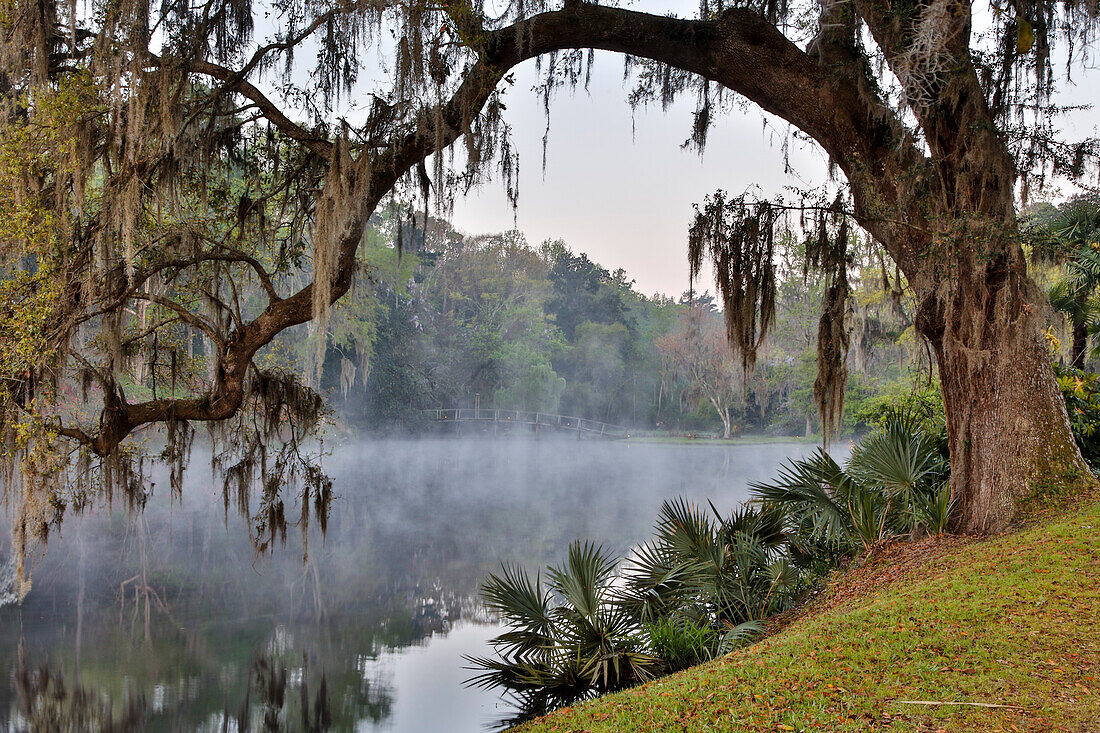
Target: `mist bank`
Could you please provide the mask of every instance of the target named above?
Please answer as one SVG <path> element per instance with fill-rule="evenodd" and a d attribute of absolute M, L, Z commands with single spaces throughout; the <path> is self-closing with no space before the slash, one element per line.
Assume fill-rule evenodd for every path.
<path fill-rule="evenodd" d="M 254 551 L 246 520 L 223 507 L 221 482 L 210 474 L 207 454 L 196 444 L 180 497 L 173 500 L 166 475 L 151 476 L 151 494 L 143 514 L 105 506 L 69 518 L 34 559 L 32 588 L 21 607 L 0 607 L 0 653 L 6 679 L 15 680 L 21 663 L 32 672 L 45 662 L 72 690 L 76 683 L 115 702 L 115 713 L 140 702 L 150 730 L 201 729 L 247 702 L 256 716 L 263 704 L 256 688 L 258 659 L 290 669 L 288 700 L 300 698 L 294 679 L 307 680 L 310 698 L 319 693 L 322 674 L 334 727 L 412 731 L 425 729 L 476 730 L 508 710 L 495 693 L 464 689 L 463 654 L 485 654 L 488 639 L 500 631 L 477 602 L 478 585 L 506 559 L 533 569 L 562 560 L 571 541 L 591 536 L 619 555 L 646 538 L 663 499 L 679 495 L 728 509 L 744 498 L 746 482 L 767 479 L 785 457 L 807 453 L 807 445 L 721 446 L 640 445 L 571 439 L 500 440 L 438 438 L 421 440 L 367 440 L 346 443 L 324 461 L 335 483 L 328 526 L 289 527 L 285 543 L 260 556 Z M 18 690 L 6 684 L 0 692 L 0 722 L 9 724 L 19 716 Z M 461 721 L 448 718 L 451 709 L 467 711 Z"/>

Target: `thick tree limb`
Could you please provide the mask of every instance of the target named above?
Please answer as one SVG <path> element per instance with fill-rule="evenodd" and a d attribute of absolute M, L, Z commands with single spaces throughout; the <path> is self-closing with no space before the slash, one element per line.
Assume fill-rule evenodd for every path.
<path fill-rule="evenodd" d="M 353 206 L 337 234 L 337 262 L 330 291 L 333 302 L 349 290 L 355 270 L 355 254 L 365 225 L 378 203 L 407 171 L 466 132 L 505 74 L 524 60 L 566 48 L 593 48 L 653 59 L 707 77 L 743 95 L 765 110 L 786 119 L 818 141 L 852 182 L 856 215 L 885 242 L 912 242 L 913 228 L 896 209 L 903 195 L 888 185 L 897 178 L 904 163 L 921 157 L 910 139 L 897 137 L 900 125 L 886 106 L 859 88 L 856 81 L 799 49 L 762 17 L 748 10 L 729 10 L 715 20 L 684 20 L 581 3 L 543 14 L 487 34 L 478 62 L 471 67 L 451 99 L 438 110 L 425 110 L 414 130 L 372 156 L 369 145 L 356 164 L 350 189 Z M 285 329 L 311 319 L 313 283 L 284 299 L 274 300 L 256 319 L 235 329 L 223 346 L 213 387 L 201 398 L 122 404 L 108 414 L 96 442 L 96 452 L 108 452 L 137 425 L 164 419 L 217 420 L 230 416 L 242 405 L 247 368 L 256 351 Z M 313 152 L 328 157 L 333 146 L 297 125 L 239 74 L 207 62 L 191 62 L 184 68 L 216 78 L 254 102 L 278 128 Z M 913 252 L 901 250 L 891 253 L 900 260 Z"/>

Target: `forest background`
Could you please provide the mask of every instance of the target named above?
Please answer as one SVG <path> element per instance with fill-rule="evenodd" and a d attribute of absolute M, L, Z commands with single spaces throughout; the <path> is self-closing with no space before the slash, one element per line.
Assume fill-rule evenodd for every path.
<path fill-rule="evenodd" d="M 340 430 L 386 433 L 418 432 L 430 428 L 432 408 L 480 407 L 563 414 L 622 425 L 637 433 L 724 437 L 743 435 L 818 436 L 821 423 L 813 393 L 823 278 L 802 268 L 804 244 L 789 237 L 780 245 L 776 323 L 746 384 L 740 362 L 728 348 L 723 317 L 710 293 L 685 291 L 677 296 L 639 293 L 627 271 L 597 262 L 560 240 L 531 245 L 519 231 L 469 236 L 440 218 L 418 216 L 393 203 L 374 217 L 360 249 L 358 281 L 353 293 L 336 306 L 324 334 L 323 363 L 318 364 L 318 335 L 310 323 L 285 332 L 262 357 L 265 366 L 303 374 L 310 386 L 327 392 Z M 912 300 L 899 273 L 886 265 L 881 252 L 869 241 L 853 246 L 848 269 L 852 295 L 846 320 L 849 336 L 843 433 L 860 434 L 877 421 L 888 406 L 915 400 L 942 415 L 941 398 L 923 341 L 914 337 Z M 1052 307 L 1046 315 L 1054 360 L 1068 361 L 1072 335 L 1064 319 Z M 1059 265 L 1035 263 L 1033 276 L 1047 286 L 1060 278 Z M 1030 220 L 1054 210 L 1047 203 L 1031 208 Z"/>

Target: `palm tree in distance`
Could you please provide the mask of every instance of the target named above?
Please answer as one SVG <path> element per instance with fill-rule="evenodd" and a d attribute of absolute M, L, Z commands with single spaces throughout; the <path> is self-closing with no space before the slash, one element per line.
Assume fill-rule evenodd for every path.
<path fill-rule="evenodd" d="M 1100 301 L 1096 296 L 1100 281 L 1100 197 L 1092 195 L 1074 199 L 1064 204 L 1051 216 L 1038 218 L 1033 227 L 1037 244 L 1046 255 L 1065 262 L 1063 276 L 1048 290 L 1051 305 L 1066 316 L 1072 327 L 1071 365 L 1078 369 L 1084 369 L 1089 337 L 1100 328 Z"/>

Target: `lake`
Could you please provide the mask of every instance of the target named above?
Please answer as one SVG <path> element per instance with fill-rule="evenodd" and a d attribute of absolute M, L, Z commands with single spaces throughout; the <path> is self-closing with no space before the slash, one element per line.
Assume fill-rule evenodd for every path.
<path fill-rule="evenodd" d="M 220 487 L 196 448 L 180 500 L 171 501 L 166 481 L 158 481 L 146 511 L 139 516 L 105 508 L 70 518 L 34 560 L 33 588 L 21 606 L 0 606 L 0 729 L 25 729 L 19 695 L 28 693 L 28 673 L 45 668 L 71 697 L 77 685 L 88 693 L 80 704 L 123 725 L 139 719 L 147 731 L 215 731 L 273 727 L 395 732 L 492 730 L 515 710 L 495 692 L 466 687 L 465 655 L 489 653 L 488 640 L 501 630 L 477 603 L 478 584 L 504 560 L 535 569 L 562 559 L 571 540 L 590 538 L 621 554 L 646 538 L 663 499 L 679 496 L 712 501 L 724 514 L 747 496 L 746 483 L 770 478 L 785 458 L 803 456 L 813 448 L 805 444 L 674 445 L 586 440 L 437 439 L 364 441 L 338 449 L 325 463 L 336 494 L 325 536 L 313 525 L 303 546 L 301 533 L 291 528 L 285 545 L 262 557 L 253 552 L 246 521 L 223 508 Z"/>

